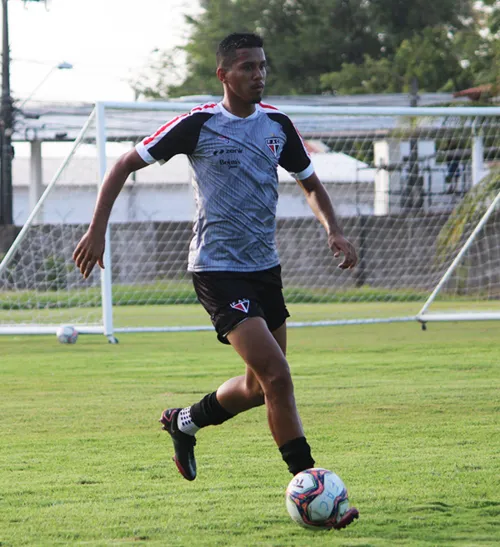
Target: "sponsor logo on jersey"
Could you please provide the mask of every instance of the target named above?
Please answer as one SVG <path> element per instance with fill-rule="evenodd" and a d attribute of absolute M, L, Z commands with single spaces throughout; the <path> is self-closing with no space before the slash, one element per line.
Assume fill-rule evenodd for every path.
<path fill-rule="evenodd" d="M 225 154 L 239 154 L 243 153 L 243 149 L 239 148 L 230 148 L 226 149 L 219 149 L 214 151 L 213 154 L 215 156 Z"/>
<path fill-rule="evenodd" d="M 234 302 L 229 305 L 234 309 L 238 310 L 244 313 L 248 313 L 250 303 L 248 299 L 244 299 L 237 302 Z"/>
<path fill-rule="evenodd" d="M 230 169 L 235 168 L 236 168 L 241 165 L 241 164 L 240 160 L 228 160 L 221 159 L 220 158 L 219 163 L 221 166 L 228 166 Z"/>
<path fill-rule="evenodd" d="M 275 156 L 278 156 L 279 150 L 280 152 L 281 143 L 279 138 L 271 137 L 265 139 L 266 144 Z"/>

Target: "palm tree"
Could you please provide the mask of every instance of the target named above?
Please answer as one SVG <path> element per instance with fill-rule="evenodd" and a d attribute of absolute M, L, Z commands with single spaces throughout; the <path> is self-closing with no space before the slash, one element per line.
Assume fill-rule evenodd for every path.
<path fill-rule="evenodd" d="M 476 225 L 494 200 L 500 192 L 500 169 L 498 168 L 493 170 L 478 184 L 471 189 L 460 203 L 454 210 L 441 230 L 437 239 L 437 257 L 441 260 L 445 260 L 447 256 L 461 244 L 464 237 L 470 235 L 467 232 L 467 227 L 472 227 Z"/>

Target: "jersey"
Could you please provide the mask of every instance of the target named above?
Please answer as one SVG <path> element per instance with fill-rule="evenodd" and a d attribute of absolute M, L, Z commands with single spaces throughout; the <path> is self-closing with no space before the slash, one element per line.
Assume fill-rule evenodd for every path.
<path fill-rule="evenodd" d="M 189 247 L 188 270 L 193 272 L 212 271 L 250 272 L 263 270 L 279 265 L 275 239 L 278 192 L 278 164 L 300 179 L 308 178 L 314 171 L 311 161 L 302 139 L 288 116 L 272 106 L 260 103 L 253 114 L 246 118 L 240 118 L 227 111 L 221 103 L 209 103 L 198 107 L 173 119 L 136 145 L 136 151 L 146 163 L 165 162 L 177 154 L 186 154 L 192 168 L 196 210 L 193 227 L 193 237 Z"/>

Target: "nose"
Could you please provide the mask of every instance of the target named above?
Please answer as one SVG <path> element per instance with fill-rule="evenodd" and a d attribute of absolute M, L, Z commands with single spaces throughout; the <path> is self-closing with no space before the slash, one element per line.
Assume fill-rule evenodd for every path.
<path fill-rule="evenodd" d="M 263 69 L 259 67 L 259 68 L 256 69 L 253 74 L 253 79 L 257 81 L 263 81 L 265 78 L 265 69 Z"/>

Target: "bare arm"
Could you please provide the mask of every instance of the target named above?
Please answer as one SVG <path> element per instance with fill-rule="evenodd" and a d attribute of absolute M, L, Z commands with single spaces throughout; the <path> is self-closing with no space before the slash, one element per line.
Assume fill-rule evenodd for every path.
<path fill-rule="evenodd" d="M 339 225 L 329 196 L 315 172 L 312 175 L 305 179 L 297 181 L 303 190 L 308 204 L 313 212 L 325 229 L 327 233 L 329 246 L 335 257 L 340 256 L 340 252 L 344 254 L 344 258 L 338 267 L 342 269 L 351 269 L 357 264 L 357 256 L 354 246 L 345 238 Z"/>
<path fill-rule="evenodd" d="M 104 268 L 103 260 L 105 233 L 113 205 L 125 183 L 131 173 L 148 165 L 139 155 L 136 150 L 133 149 L 121 156 L 106 176 L 100 190 L 91 223 L 88 230 L 78 244 L 73 254 L 73 259 L 84 277 L 88 277 L 97 262 L 101 268 Z"/>

